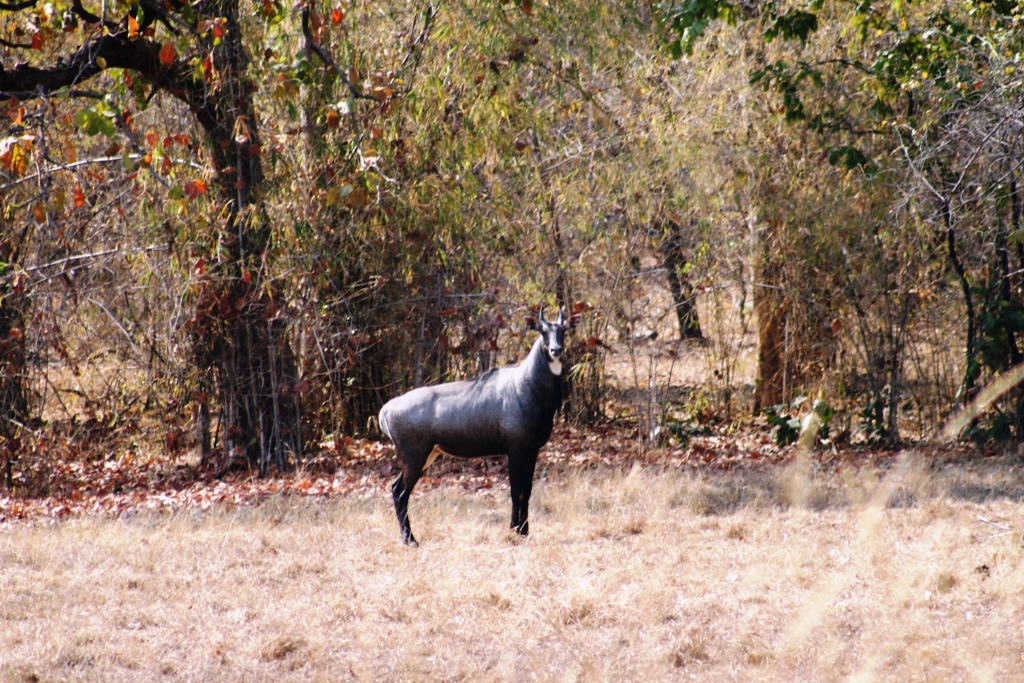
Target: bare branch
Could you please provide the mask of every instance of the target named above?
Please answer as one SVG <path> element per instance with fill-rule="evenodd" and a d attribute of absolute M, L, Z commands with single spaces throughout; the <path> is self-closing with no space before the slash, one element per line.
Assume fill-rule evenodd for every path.
<path fill-rule="evenodd" d="M 402 61 L 401 66 L 403 69 L 411 59 L 415 58 L 417 64 L 419 61 L 419 50 L 417 49 L 420 45 L 425 44 L 429 34 L 430 28 L 437 13 L 432 4 L 428 4 L 427 8 L 423 11 L 424 19 L 424 23 L 419 33 L 414 41 L 410 44 L 409 49 Z"/>
<path fill-rule="evenodd" d="M 91 13 L 83 7 L 80 0 L 73 0 L 72 6 L 72 10 L 76 15 L 87 23 L 96 24 L 101 23 L 109 29 L 114 31 L 117 27 L 117 24 L 109 20 L 104 20 L 99 16 Z"/>
<path fill-rule="evenodd" d="M 120 246 L 115 248 L 99 252 L 95 252 L 83 254 L 79 254 L 67 257 L 54 261 L 48 263 L 26 268 L 24 272 L 32 272 L 45 269 L 56 266 L 61 266 L 71 262 L 86 259 L 91 259 L 116 253 L 120 251 Z"/>
<path fill-rule="evenodd" d="M 31 49 L 32 45 L 28 43 L 16 43 L 5 40 L 0 37 L 0 45 L 2 45 L 14 49 Z"/>
<path fill-rule="evenodd" d="M 83 160 L 68 164 L 56 165 L 47 168 L 38 173 L 23 177 L 5 185 L 0 186 L 0 192 L 6 192 L 18 185 L 52 173 L 56 171 L 71 170 L 85 165 L 108 163 L 121 163 L 124 158 L 120 156 L 110 156 Z M 193 161 L 185 159 L 172 159 L 173 163 L 185 165 L 199 171 L 205 171 L 206 167 Z M 141 159 L 144 155 L 140 153 L 128 154 L 128 158 L 134 161 Z"/>
<path fill-rule="evenodd" d="M 377 98 L 363 94 L 352 84 L 347 75 L 334 61 L 323 47 L 315 43 L 312 34 L 309 21 L 309 9 L 307 5 L 303 10 L 301 18 L 302 30 L 306 40 L 306 49 L 312 51 L 320 57 L 325 63 L 329 65 L 342 80 L 348 89 L 351 96 L 356 99 L 369 99 L 377 102 Z"/>
<path fill-rule="evenodd" d="M 122 162 L 124 157 L 118 156 L 111 156 L 88 159 L 79 161 L 69 164 L 50 167 L 32 175 L 26 176 L 0 187 L 0 191 L 6 192 L 20 184 L 31 181 L 59 170 L 68 170 L 87 165 L 107 163 Z M 142 154 L 128 155 L 133 160 L 141 158 Z"/>

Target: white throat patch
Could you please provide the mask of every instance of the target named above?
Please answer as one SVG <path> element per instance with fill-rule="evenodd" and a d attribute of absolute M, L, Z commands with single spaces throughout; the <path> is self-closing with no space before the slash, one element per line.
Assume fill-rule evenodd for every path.
<path fill-rule="evenodd" d="M 562 365 L 560 360 L 555 360 L 549 361 L 549 367 L 552 373 L 556 376 L 560 376 L 562 371 Z"/>

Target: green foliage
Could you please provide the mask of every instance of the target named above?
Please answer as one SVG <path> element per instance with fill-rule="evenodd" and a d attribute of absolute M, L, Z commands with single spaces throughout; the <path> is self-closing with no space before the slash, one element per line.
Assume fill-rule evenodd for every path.
<path fill-rule="evenodd" d="M 764 413 L 772 430 L 773 437 L 778 445 L 785 446 L 796 442 L 800 432 L 801 422 L 800 418 L 791 413 L 791 406 L 781 404 L 765 408 Z"/>
<path fill-rule="evenodd" d="M 699 436 L 708 436 L 714 433 L 710 425 L 703 423 L 696 417 L 691 415 L 681 419 L 673 415 L 668 415 L 664 421 L 664 427 L 670 437 L 674 439 L 680 448 L 686 448 L 689 444 L 692 437 Z"/>
<path fill-rule="evenodd" d="M 78 111 L 73 118 L 75 122 L 88 136 L 94 136 L 101 133 L 108 138 L 113 138 L 117 132 L 114 122 L 115 112 L 103 102 L 99 102 L 93 105 Z"/>
<path fill-rule="evenodd" d="M 828 158 L 828 163 L 834 166 L 839 165 L 849 170 L 857 168 L 863 169 L 865 173 L 872 174 L 877 171 L 877 166 L 859 149 L 855 147 L 847 145 L 843 145 L 829 151 Z"/>
<path fill-rule="evenodd" d="M 1020 354 L 1016 347 L 1016 339 L 1024 330 L 1024 308 L 1019 300 L 1002 298 L 1000 290 L 1000 282 L 987 286 L 975 286 L 971 288 L 981 301 L 978 318 L 979 331 L 977 352 L 984 368 L 993 372 L 1001 372 L 1006 370 L 1015 352 Z"/>
<path fill-rule="evenodd" d="M 677 37 L 669 43 L 669 51 L 676 60 L 684 54 L 691 54 L 696 41 L 703 36 L 709 24 L 717 19 L 722 19 L 733 25 L 736 20 L 736 9 L 731 3 L 720 0 L 684 0 L 679 3 L 663 3 L 657 6 L 662 13 L 665 22 Z"/>
<path fill-rule="evenodd" d="M 789 404 L 781 404 L 769 407 L 764 410 L 769 426 L 772 427 L 772 435 L 778 446 L 785 446 L 796 442 L 800 437 L 804 421 L 800 414 L 800 407 L 808 400 L 808 396 L 799 396 Z M 813 402 L 811 410 L 816 416 L 819 426 L 815 440 L 820 443 L 826 441 L 829 437 L 830 424 L 836 412 L 825 400 L 818 399 Z"/>
<path fill-rule="evenodd" d="M 785 39 L 794 39 L 804 42 L 818 29 L 818 23 L 817 14 L 801 10 L 794 10 L 785 14 L 772 17 L 771 24 L 763 33 L 766 42 L 770 42 L 780 36 Z"/>

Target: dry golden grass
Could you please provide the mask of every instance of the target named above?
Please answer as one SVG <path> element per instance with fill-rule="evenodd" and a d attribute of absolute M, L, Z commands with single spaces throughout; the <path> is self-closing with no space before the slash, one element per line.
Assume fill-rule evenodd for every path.
<path fill-rule="evenodd" d="M 547 680 L 1024 681 L 1024 563 L 1022 559 L 1024 476 L 1008 462 L 990 469 L 955 467 L 933 472 L 905 459 L 885 473 L 740 473 L 714 476 L 645 471 L 553 475 L 536 488 L 531 539 L 519 543 L 507 535 L 507 493 L 479 496 L 444 487 L 415 495 L 410 511 L 421 548 L 404 548 L 385 493 L 370 503 L 341 497 L 321 504 L 280 498 L 256 507 L 169 516 L 140 514 L 125 520 L 79 518 L 52 525 L 14 525 L 0 529 L 0 680 L 375 680 Z"/>

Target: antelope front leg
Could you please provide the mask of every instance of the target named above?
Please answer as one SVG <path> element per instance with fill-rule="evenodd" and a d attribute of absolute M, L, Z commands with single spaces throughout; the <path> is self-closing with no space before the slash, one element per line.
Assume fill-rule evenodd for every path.
<path fill-rule="evenodd" d="M 511 528 L 521 535 L 525 536 L 529 534 L 529 526 L 528 511 L 537 456 L 537 452 L 526 455 L 509 454 L 508 459 L 508 464 L 512 504 Z"/>

